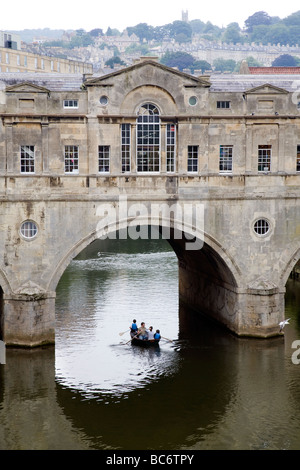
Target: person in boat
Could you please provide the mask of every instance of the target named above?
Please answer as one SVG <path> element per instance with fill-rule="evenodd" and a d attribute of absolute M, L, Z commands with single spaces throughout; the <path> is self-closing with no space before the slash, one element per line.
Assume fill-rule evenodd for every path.
<path fill-rule="evenodd" d="M 136 335 L 138 331 L 138 327 L 136 323 L 136 319 L 133 319 L 132 326 L 131 324 L 130 331 L 132 336 L 135 336 Z"/>
<path fill-rule="evenodd" d="M 160 340 L 161 336 L 160 334 L 160 330 L 157 329 L 154 335 L 154 339 L 156 340 Z"/>
<path fill-rule="evenodd" d="M 140 327 L 138 328 L 138 332 L 137 332 L 139 339 L 143 340 L 147 340 L 148 338 L 147 330 L 146 329 L 145 322 L 142 322 Z"/>
<path fill-rule="evenodd" d="M 147 330 L 148 338 L 148 340 L 154 340 L 154 333 L 152 325 L 151 327 L 150 325 L 149 330 Z"/>

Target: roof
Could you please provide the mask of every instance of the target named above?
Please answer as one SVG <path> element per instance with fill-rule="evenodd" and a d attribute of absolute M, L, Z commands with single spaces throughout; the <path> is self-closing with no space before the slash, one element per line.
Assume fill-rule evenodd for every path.
<path fill-rule="evenodd" d="M 300 74 L 300 67 L 287 67 L 283 66 L 271 67 L 250 67 L 249 65 L 249 70 L 250 74 L 264 74 L 262 75 L 271 74 Z"/>
<path fill-rule="evenodd" d="M 286 74 L 287 75 L 280 74 L 274 75 L 268 74 L 264 75 L 238 74 L 212 74 L 210 78 L 211 85 L 210 92 L 240 92 L 242 93 L 267 84 L 291 92 L 295 92 L 295 90 L 300 88 L 300 70 L 298 75 Z"/>
<path fill-rule="evenodd" d="M 164 69 L 180 75 L 183 79 L 188 77 L 196 82 L 205 83 L 205 86 L 210 86 L 210 92 L 238 92 L 242 93 L 266 84 L 292 92 L 300 88 L 300 68 L 298 74 L 224 74 L 212 73 L 209 77 L 209 81 L 205 78 L 200 76 L 197 80 L 195 76 L 184 74 L 169 68 Z M 0 73 L 0 91 L 12 86 L 24 83 L 30 83 L 38 87 L 44 88 L 50 91 L 81 91 L 86 77 L 81 74 L 38 73 L 23 73 Z M 99 78 L 110 77 L 114 74 L 109 74 L 98 77 Z M 95 82 L 97 76 L 93 75 Z M 117 72 L 122 74 L 122 71 Z"/>
<path fill-rule="evenodd" d="M 85 77 L 81 74 L 71 74 L 49 73 L 18 73 L 8 72 L 6 73 L 0 73 L 0 90 L 4 89 L 11 86 L 23 83 L 30 83 L 38 87 L 42 87 L 47 89 L 50 91 L 80 91 Z"/>

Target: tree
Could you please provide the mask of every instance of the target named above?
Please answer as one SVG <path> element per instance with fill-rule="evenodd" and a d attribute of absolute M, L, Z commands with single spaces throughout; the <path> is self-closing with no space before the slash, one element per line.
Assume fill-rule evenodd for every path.
<path fill-rule="evenodd" d="M 285 24 L 288 26 L 295 26 L 300 27 L 300 10 L 296 12 L 283 19 L 284 24 Z"/>
<path fill-rule="evenodd" d="M 99 28 L 98 28 L 91 30 L 89 33 L 90 36 L 94 37 L 103 36 L 103 30 Z"/>
<path fill-rule="evenodd" d="M 117 64 L 118 65 L 126 65 L 121 59 L 119 56 L 115 56 L 117 57 L 113 57 L 105 62 L 105 65 L 110 66 L 108 67 L 115 68 L 113 67 Z"/>
<path fill-rule="evenodd" d="M 232 23 L 228 25 L 223 34 L 222 39 L 223 42 L 236 44 L 239 43 L 243 43 L 245 39 L 241 36 L 240 32 L 240 28 L 238 24 L 239 23 Z"/>
<path fill-rule="evenodd" d="M 211 64 L 204 60 L 195 60 L 191 67 L 192 74 L 193 73 L 197 70 L 201 70 L 202 74 L 203 73 L 208 70 L 211 70 Z"/>
<path fill-rule="evenodd" d="M 252 16 L 248 17 L 245 23 L 246 28 L 247 32 L 251 33 L 253 31 L 253 27 L 255 26 L 262 25 L 269 25 L 273 22 L 271 18 L 267 13 L 263 11 L 255 12 Z"/>
<path fill-rule="evenodd" d="M 272 63 L 272 66 L 297 66 L 297 62 L 296 58 L 288 54 L 283 54 L 275 59 Z"/>
<path fill-rule="evenodd" d="M 285 45 L 290 43 L 290 33 L 289 29 L 286 25 L 282 24 L 274 24 L 276 25 L 271 25 L 268 29 L 266 37 L 266 44 L 268 43 Z"/>
<path fill-rule="evenodd" d="M 192 29 L 189 23 L 182 21 L 174 21 L 171 26 L 170 32 L 171 36 L 175 39 L 175 41 L 180 43 L 183 42 L 187 42 L 191 40 L 192 36 Z"/>
<path fill-rule="evenodd" d="M 216 59 L 213 64 L 216 71 L 226 72 L 229 71 L 229 72 L 233 72 L 236 66 L 236 62 L 234 60 L 230 59 L 226 60 L 227 59 Z"/>
<path fill-rule="evenodd" d="M 149 41 L 153 39 L 154 37 L 154 28 L 146 23 L 139 23 L 139 24 L 133 27 L 127 27 L 127 32 L 130 37 L 133 33 L 134 34 L 139 37 L 139 38 L 141 42 L 144 40 Z"/>
<path fill-rule="evenodd" d="M 187 53 L 183 52 L 168 52 L 161 58 L 160 62 L 165 65 L 171 67 L 176 67 L 181 71 L 186 68 L 191 68 L 195 60 L 193 56 Z"/>
<path fill-rule="evenodd" d="M 252 32 L 250 36 L 251 40 L 251 42 L 266 44 L 267 44 L 266 38 L 268 33 L 269 27 L 265 25 L 256 25 L 258 26 L 253 26 Z"/>

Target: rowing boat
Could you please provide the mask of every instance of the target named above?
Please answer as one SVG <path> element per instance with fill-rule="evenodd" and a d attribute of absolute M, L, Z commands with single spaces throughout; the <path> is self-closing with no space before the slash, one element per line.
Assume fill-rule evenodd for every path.
<path fill-rule="evenodd" d="M 159 341 L 161 340 L 148 340 L 140 339 L 137 337 L 133 337 L 131 340 L 131 344 L 133 345 L 137 345 L 143 347 L 158 347 L 159 345 Z"/>

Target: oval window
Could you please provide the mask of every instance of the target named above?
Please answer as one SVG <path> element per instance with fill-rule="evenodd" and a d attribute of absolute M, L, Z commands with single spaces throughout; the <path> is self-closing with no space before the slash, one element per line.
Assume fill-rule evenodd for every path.
<path fill-rule="evenodd" d="M 100 97 L 100 103 L 102 106 L 106 106 L 108 103 L 108 97 L 104 95 Z"/>
<path fill-rule="evenodd" d="M 21 232 L 22 237 L 28 240 L 35 238 L 37 234 L 38 230 L 37 225 L 32 221 L 26 220 L 28 221 L 23 222 L 20 229 L 20 234 Z"/>
<path fill-rule="evenodd" d="M 266 235 L 269 233 L 270 229 L 270 224 L 268 220 L 264 219 L 258 219 L 254 224 L 254 230 L 257 235 L 262 236 Z"/>
<path fill-rule="evenodd" d="M 191 106 L 195 106 L 196 105 L 198 101 L 196 96 L 193 96 L 189 98 L 189 103 Z"/>

